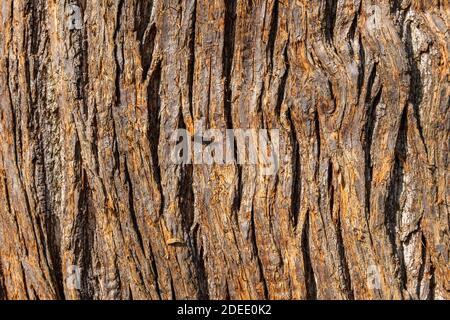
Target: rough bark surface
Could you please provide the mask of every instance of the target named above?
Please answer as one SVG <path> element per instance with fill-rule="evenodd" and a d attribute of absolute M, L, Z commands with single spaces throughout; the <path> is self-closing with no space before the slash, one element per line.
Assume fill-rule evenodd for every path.
<path fill-rule="evenodd" d="M 0 299 L 448 299 L 450 288 L 448 262 L 449 238 L 450 24 L 450 6 L 447 0 L 111 0 L 1 0 L 0 19 Z M 205 118 L 207 128 L 264 128 L 280 130 L 280 168 L 275 176 L 263 176 L 257 166 L 238 165 L 177 165 L 168 160 L 175 143 L 170 136 L 177 127 L 193 131 L 194 121 Z M 71 5 L 81 8 L 82 28 L 70 28 Z M 79 270 L 81 283 L 75 288 L 68 284 L 75 265 Z M 369 285 L 374 273 L 378 286 Z"/>

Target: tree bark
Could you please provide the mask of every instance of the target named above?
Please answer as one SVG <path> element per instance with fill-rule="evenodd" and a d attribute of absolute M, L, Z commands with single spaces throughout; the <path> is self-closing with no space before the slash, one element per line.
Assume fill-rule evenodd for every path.
<path fill-rule="evenodd" d="M 449 299 L 449 156 L 450 102 L 449 95 L 450 3 L 442 0 L 183 0 L 2 0 L 0 15 L 0 261 L 0 299 Z M 204 118 L 206 128 L 278 129 L 280 133 L 280 167 L 275 175 L 262 175 L 259 166 L 237 164 L 175 164 L 169 157 L 176 144 L 170 137 L 178 127 L 194 133 L 195 122 Z"/>

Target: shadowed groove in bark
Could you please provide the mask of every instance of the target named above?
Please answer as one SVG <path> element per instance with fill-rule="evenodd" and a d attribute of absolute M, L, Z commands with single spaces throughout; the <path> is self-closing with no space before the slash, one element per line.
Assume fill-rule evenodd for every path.
<path fill-rule="evenodd" d="M 151 268 L 154 281 L 154 286 L 159 299 L 162 300 L 161 287 L 160 289 L 159 280 L 159 276 L 154 253 L 152 246 L 151 241 L 149 241 L 149 256 L 151 260 Z"/>
<path fill-rule="evenodd" d="M 429 299 L 427 300 L 435 300 L 435 292 L 436 287 L 435 276 L 435 267 L 432 265 L 431 264 L 430 271 L 430 275 L 431 273 L 430 280 L 430 288 L 429 294 L 427 298 Z"/>
<path fill-rule="evenodd" d="M 285 47 L 283 53 L 284 51 L 283 55 L 285 66 L 284 74 L 282 76 L 280 84 L 278 89 L 277 96 L 277 100 L 275 108 L 276 114 L 279 119 L 280 115 L 281 107 L 285 97 L 285 91 L 286 89 L 290 66 L 289 65 L 287 49 L 288 47 L 288 42 Z"/>
<path fill-rule="evenodd" d="M 30 53 L 33 55 L 37 54 L 38 52 L 41 39 L 42 39 L 41 34 L 44 30 L 43 29 L 44 24 L 42 23 L 46 17 L 46 13 L 45 2 L 41 0 L 32 0 L 27 2 L 25 11 L 26 10 L 29 21 L 31 28 L 28 30 L 31 34 L 29 38 L 30 42 Z"/>
<path fill-rule="evenodd" d="M 372 237 L 370 231 L 369 223 L 371 212 L 371 203 L 370 203 L 372 187 L 372 157 L 371 150 L 376 118 L 376 109 L 381 100 L 382 94 L 382 87 L 381 85 L 374 97 L 371 97 L 372 91 L 377 74 L 377 64 L 375 63 L 372 67 L 370 75 L 368 79 L 366 95 L 365 101 L 366 109 L 364 128 L 364 136 L 363 140 L 364 146 L 364 155 L 365 159 L 364 166 L 365 188 L 365 213 L 368 226 L 370 239 L 372 243 Z"/>
<path fill-rule="evenodd" d="M 193 244 L 192 245 L 195 250 L 194 253 L 194 260 L 198 269 L 199 287 L 199 300 L 205 300 L 210 299 L 208 288 L 208 280 L 206 271 L 204 254 L 204 250 L 203 246 L 198 244 L 197 237 L 199 230 L 199 225 L 197 224 L 194 228 L 192 235 L 192 240 Z"/>
<path fill-rule="evenodd" d="M 232 72 L 234 57 L 236 30 L 236 16 L 237 0 L 223 0 L 225 5 L 224 16 L 224 37 L 222 57 L 222 65 L 224 78 L 224 113 L 227 129 L 231 129 L 234 127 L 233 122 L 232 90 Z M 236 177 L 237 181 L 235 190 L 235 194 L 232 203 L 232 210 L 234 213 L 238 213 L 241 206 L 243 185 L 242 176 L 242 165 L 236 163 Z M 233 157 L 237 163 L 238 153 L 236 140 L 234 135 L 231 142 L 233 149 Z"/>
<path fill-rule="evenodd" d="M 4 278 L 2 268 L 2 262 L 0 258 L 0 300 L 5 300 L 7 296 L 7 294 L 4 283 Z"/>
<path fill-rule="evenodd" d="M 2 264 L 2 259 L 0 255 L 0 300 L 6 300 L 8 296 L 4 282 L 4 278 Z M 13 213 L 11 209 L 8 187 L 7 186 L 7 179 L 3 177 L 3 186 L 5 194 L 6 206 L 8 210 L 8 213 L 12 215 Z M 1 233 L 0 236 L 4 237 Z M 2 253 L 0 249 L 0 254 Z"/>
<path fill-rule="evenodd" d="M 114 55 L 116 67 L 115 84 L 115 89 L 116 103 L 119 107 L 121 104 L 121 96 L 120 83 L 123 72 L 124 62 L 123 60 L 124 58 L 123 52 L 121 52 L 119 57 L 119 50 L 123 51 L 123 43 L 121 39 L 119 42 L 119 35 L 121 27 L 121 17 L 123 13 L 124 0 L 119 0 L 117 7 L 117 12 L 116 16 L 115 27 L 113 35 L 114 43 Z M 119 49 L 119 43 L 122 46 Z"/>
<path fill-rule="evenodd" d="M 400 6 L 401 4 L 401 0 L 392 0 L 390 4 L 390 13 L 393 14 L 399 11 Z"/>
<path fill-rule="evenodd" d="M 169 299 L 173 300 L 177 300 L 176 293 L 174 287 L 173 278 L 171 274 L 170 275 L 170 288 L 171 298 Z"/>
<path fill-rule="evenodd" d="M 422 233 L 421 240 L 421 248 L 422 252 L 421 256 L 422 262 L 420 267 L 417 285 L 416 292 L 417 296 L 419 296 L 420 298 L 422 280 L 423 280 L 425 272 L 425 270 L 427 259 L 427 247 L 426 240 L 423 234 Z"/>
<path fill-rule="evenodd" d="M 295 127 L 292 118 L 291 113 L 291 109 L 288 109 L 287 113 L 287 117 L 289 121 L 291 133 L 291 141 L 293 145 L 292 160 L 292 171 L 291 210 L 291 218 L 293 225 L 294 229 L 296 229 L 298 224 L 298 218 L 300 213 L 301 191 L 301 177 L 300 154 L 300 147 L 299 145 Z"/>
<path fill-rule="evenodd" d="M 236 25 L 235 21 L 236 17 L 236 12 L 237 0 L 222 0 L 225 2 L 224 23 L 225 23 L 224 30 L 224 39 L 222 57 L 223 72 L 225 79 L 224 109 L 226 122 L 229 129 L 233 128 L 232 109 L 232 98 L 231 81 L 232 69 L 234 54 L 235 33 Z"/>
<path fill-rule="evenodd" d="M 278 22 L 279 16 L 278 18 L 279 12 L 278 13 L 279 4 L 279 0 L 274 0 L 273 8 L 272 10 L 270 27 L 269 36 L 267 47 L 269 51 L 270 63 L 269 67 L 272 69 L 273 67 L 273 59 L 275 47 L 275 41 L 277 36 Z"/>
<path fill-rule="evenodd" d="M 182 171 L 181 175 L 179 195 L 180 204 L 180 208 L 182 208 L 182 221 L 183 227 L 186 232 L 190 233 L 192 225 L 194 221 L 194 201 L 193 180 L 193 165 L 189 164 L 182 167 L 181 171 Z"/>
<path fill-rule="evenodd" d="M 202 300 L 208 299 L 208 282 L 204 265 L 202 251 L 197 246 L 196 236 L 197 226 L 193 227 L 195 215 L 195 196 L 193 184 L 194 184 L 194 164 L 181 164 L 180 169 L 181 173 L 180 177 L 178 195 L 179 206 L 181 211 L 182 228 L 184 233 L 187 237 L 186 241 L 193 261 L 196 267 L 194 276 L 192 280 L 196 283 L 198 292 L 197 291 L 198 297 L 195 298 Z M 186 129 L 185 121 L 184 123 L 182 112 L 179 113 L 179 129 Z"/>
<path fill-rule="evenodd" d="M 401 210 L 400 203 L 400 198 L 403 191 L 404 167 L 404 163 L 406 160 L 407 136 L 408 125 L 407 120 L 408 106 L 405 106 L 401 117 L 400 126 L 395 149 L 395 162 L 392 176 L 388 190 L 388 195 L 385 207 L 386 216 L 385 221 L 389 239 L 392 245 L 394 254 L 398 258 L 400 276 L 399 278 L 403 289 L 406 288 L 406 277 L 407 277 L 403 251 L 403 247 L 397 245 L 396 235 L 399 227 Z"/>
<path fill-rule="evenodd" d="M 27 300 L 30 300 L 30 297 L 28 284 L 26 275 L 25 270 L 23 264 L 23 262 L 20 263 L 21 270 L 21 274 L 23 281 L 24 292 Z"/>
<path fill-rule="evenodd" d="M 354 17 L 351 24 L 348 32 L 347 37 L 350 42 L 350 47 L 351 51 L 350 52 L 352 56 L 354 55 L 353 48 L 351 42 L 355 37 L 356 31 L 357 30 L 358 18 L 359 17 L 358 13 L 355 13 Z"/>
<path fill-rule="evenodd" d="M 341 216 L 340 207 L 338 207 L 336 217 L 337 222 L 335 227 L 340 267 L 342 268 L 342 273 L 344 289 L 345 294 L 349 300 L 354 300 L 354 294 L 351 282 L 351 279 L 348 262 L 346 257 L 344 241 L 343 241 L 341 221 Z M 329 159 L 327 172 L 328 172 L 327 182 L 327 186 L 329 197 L 330 211 L 330 215 L 332 218 L 335 214 L 334 212 L 335 192 L 333 182 L 333 161 Z"/>
<path fill-rule="evenodd" d="M 188 1 L 173 3 L 153 0 L 108 2 L 21 0 L 5 0 L 0 15 L 0 105 L 0 182 L 0 253 L 0 299 L 66 299 L 273 298 L 330 299 L 409 298 L 448 298 L 444 258 L 434 250 L 438 244 L 448 248 L 446 182 L 448 97 L 448 46 L 445 37 L 449 7 L 445 2 L 359 1 L 320 0 L 315 7 L 306 1 Z M 206 126 L 262 128 L 279 126 L 281 147 L 279 176 L 267 177 L 237 161 L 237 147 L 235 142 L 233 164 L 196 170 L 192 164 L 173 166 L 164 145 L 180 115 L 180 127 L 191 127 L 192 112 L 209 118 Z M 384 263 L 382 288 L 374 294 L 366 283 L 366 261 Z M 67 25 L 69 4 L 81 7 L 82 31 Z M 72 264 L 81 268 L 81 290 L 69 289 L 67 282 Z M 254 190 L 251 213 L 246 206 L 248 190 Z M 168 242 L 167 225 L 175 234 Z M 391 285 L 400 281 L 403 290 Z M 366 241 L 367 224 L 371 241 Z"/>
<path fill-rule="evenodd" d="M 306 299 L 317 299 L 317 286 L 314 273 L 312 266 L 311 256 L 310 255 L 311 249 L 309 241 L 310 223 L 310 213 L 309 208 L 306 213 L 305 221 L 303 226 L 301 238 L 301 248 L 303 257 L 303 261 L 305 274 Z"/>
<path fill-rule="evenodd" d="M 413 107 L 413 112 L 416 119 L 418 131 L 426 152 L 428 155 L 428 151 L 423 132 L 419 110 L 423 97 L 423 85 L 421 73 L 417 62 L 415 56 L 413 48 L 412 39 L 411 22 L 406 23 L 405 41 L 406 45 L 405 48 L 407 53 L 408 53 L 410 69 L 411 74 L 410 78 L 411 80 L 409 94 L 409 100 Z"/>
<path fill-rule="evenodd" d="M 224 300 L 228 301 L 231 300 L 230 295 L 228 283 L 227 279 L 225 282 L 225 286 L 226 290 L 225 291 L 225 295 Z"/>
<path fill-rule="evenodd" d="M 134 204 L 134 200 L 133 187 L 131 179 L 129 172 L 127 160 L 127 158 L 125 155 L 124 162 L 124 168 L 125 184 L 127 185 L 128 191 L 128 198 L 129 210 L 130 216 L 134 231 L 135 231 L 140 248 L 145 255 L 145 251 L 144 244 L 141 232 L 139 228 L 139 225 L 137 221 L 136 212 Z"/>
<path fill-rule="evenodd" d="M 252 203 L 251 214 L 251 242 L 254 250 L 258 265 L 258 269 L 260 277 L 260 281 L 262 282 L 263 288 L 263 299 L 268 299 L 269 297 L 269 293 L 263 266 L 260 256 L 257 242 L 256 235 L 255 216 L 254 218 L 255 213 L 253 204 Z"/>
<path fill-rule="evenodd" d="M 191 15 L 191 22 L 189 38 L 189 51 L 188 74 L 189 98 L 189 107 L 190 115 L 192 118 L 193 106 L 193 87 L 194 83 L 195 65 L 195 47 L 196 23 L 197 15 L 196 17 L 197 9 L 197 0 L 195 0 L 193 4 L 194 8 Z"/>
<path fill-rule="evenodd" d="M 243 184 L 242 176 L 242 172 L 243 170 L 242 165 L 238 164 L 236 166 L 236 177 L 237 181 L 235 191 L 235 195 L 233 199 L 232 206 L 232 211 L 236 213 L 238 213 L 241 207 Z M 235 146 L 234 151 L 234 156 L 236 160 L 237 158 L 237 149 Z"/>
<path fill-rule="evenodd" d="M 87 96 L 86 87 L 89 83 L 89 68 L 88 53 L 89 47 L 86 28 L 84 29 L 80 40 L 81 44 L 81 52 L 79 56 L 80 63 L 81 67 L 80 66 L 81 73 L 78 77 L 77 85 L 79 89 L 77 90 L 82 94 L 83 112 L 86 117 L 88 113 L 88 103 L 86 99 Z"/>
<path fill-rule="evenodd" d="M 88 83 L 89 78 L 88 65 L 88 47 L 87 28 L 83 28 L 82 30 L 73 29 L 67 31 L 71 46 L 73 48 L 74 52 L 73 56 L 69 58 L 72 60 L 75 75 L 74 84 L 76 88 L 76 100 L 82 100 L 83 112 L 85 116 L 87 115 L 88 107 L 86 99 L 87 94 L 86 90 L 86 86 Z M 81 19 L 84 19 L 84 12 L 86 5 L 83 1 L 74 1 L 73 4 L 80 8 Z"/>
<path fill-rule="evenodd" d="M 154 0 L 140 0 L 136 2 L 135 12 L 135 25 L 134 27 L 137 33 L 137 38 L 139 42 L 139 47 L 143 71 L 142 74 L 142 78 L 146 79 L 151 63 L 152 63 L 155 40 L 157 30 L 155 24 L 149 21 L 153 12 L 153 8 Z"/>
<path fill-rule="evenodd" d="M 81 186 L 80 187 L 80 193 L 77 206 L 79 211 L 75 219 L 74 226 L 75 234 L 72 235 L 71 247 L 73 247 L 74 265 L 78 267 L 83 266 L 80 270 L 81 281 L 81 299 L 93 299 L 95 289 L 90 281 L 87 280 L 93 276 L 90 274 L 94 269 L 92 262 L 92 253 L 91 249 L 94 242 L 96 223 L 95 217 L 89 209 L 90 205 L 89 192 L 90 188 L 86 177 L 86 173 L 83 169 L 80 175 Z"/>
<path fill-rule="evenodd" d="M 319 116 L 318 109 L 314 110 L 314 132 L 316 140 L 316 166 L 315 173 L 316 177 L 319 173 L 319 169 L 321 160 L 321 151 L 322 147 L 321 138 L 321 132 Z"/>
<path fill-rule="evenodd" d="M 323 31 L 328 42 L 333 42 L 335 23 L 336 23 L 337 9 L 338 0 L 323 0 L 325 3 L 325 9 L 323 13 L 323 18 L 322 25 Z"/>
<path fill-rule="evenodd" d="M 359 104 L 363 87 L 365 75 L 365 62 L 366 64 L 365 58 L 365 54 L 364 45 L 362 41 L 362 38 L 361 33 L 358 38 L 359 44 L 359 54 L 360 62 L 358 68 L 358 72 L 357 93 L 357 105 Z"/>
<path fill-rule="evenodd" d="M 159 61 L 156 66 L 150 77 L 147 89 L 147 115 L 148 119 L 147 138 L 149 143 L 153 174 L 161 197 L 161 202 L 159 212 L 159 216 L 162 215 L 164 208 L 164 196 L 161 181 L 161 170 L 158 152 L 158 149 L 160 137 L 160 113 L 161 105 L 160 96 L 161 74 L 161 61 Z"/>
<path fill-rule="evenodd" d="M 194 202 L 193 177 L 193 171 L 194 169 L 193 164 L 180 164 L 180 177 L 178 195 L 179 206 L 181 211 L 182 225 L 183 231 L 187 234 L 191 233 L 191 228 L 194 222 L 194 217 L 195 213 Z M 187 129 L 184 121 L 182 112 L 179 112 L 179 129 Z"/>
<path fill-rule="evenodd" d="M 349 266 L 346 255 L 344 241 L 343 242 L 341 220 L 340 213 L 339 211 L 338 218 L 336 228 L 336 234 L 338 245 L 338 250 L 341 266 L 342 264 L 344 280 L 345 292 L 347 296 L 347 299 L 351 300 L 355 299 L 349 268 Z"/>

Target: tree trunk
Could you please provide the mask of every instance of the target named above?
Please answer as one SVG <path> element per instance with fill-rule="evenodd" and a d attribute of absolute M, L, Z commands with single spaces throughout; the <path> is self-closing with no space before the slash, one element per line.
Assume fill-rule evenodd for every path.
<path fill-rule="evenodd" d="M 450 84 L 449 2 L 442 0 L 183 0 L 2 0 L 0 37 L 0 299 L 422 299 L 449 299 L 449 174 Z M 238 163 L 236 153 L 227 164 L 175 163 L 170 157 L 178 142 L 171 138 L 175 130 L 182 128 L 195 135 L 197 122 L 203 119 L 204 129 L 279 129 L 279 162 L 276 174 L 264 175 L 260 166 Z"/>

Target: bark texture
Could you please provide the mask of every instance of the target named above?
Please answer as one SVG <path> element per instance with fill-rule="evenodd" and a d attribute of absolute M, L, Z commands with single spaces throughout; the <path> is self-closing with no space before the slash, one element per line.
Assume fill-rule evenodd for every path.
<path fill-rule="evenodd" d="M 447 0 L 83 0 L 1 0 L 0 19 L 0 299 L 448 299 L 450 288 L 448 262 L 449 239 L 450 23 L 450 6 Z M 206 128 L 263 128 L 280 130 L 280 167 L 276 175 L 264 176 L 256 165 L 176 165 L 168 159 L 175 142 L 170 139 L 174 129 L 185 128 L 192 133 L 195 120 L 206 118 Z M 80 9 L 82 27 L 70 28 L 74 5 Z M 79 268 L 79 287 L 68 285 L 75 266 Z M 377 286 L 370 285 L 375 273 Z"/>

